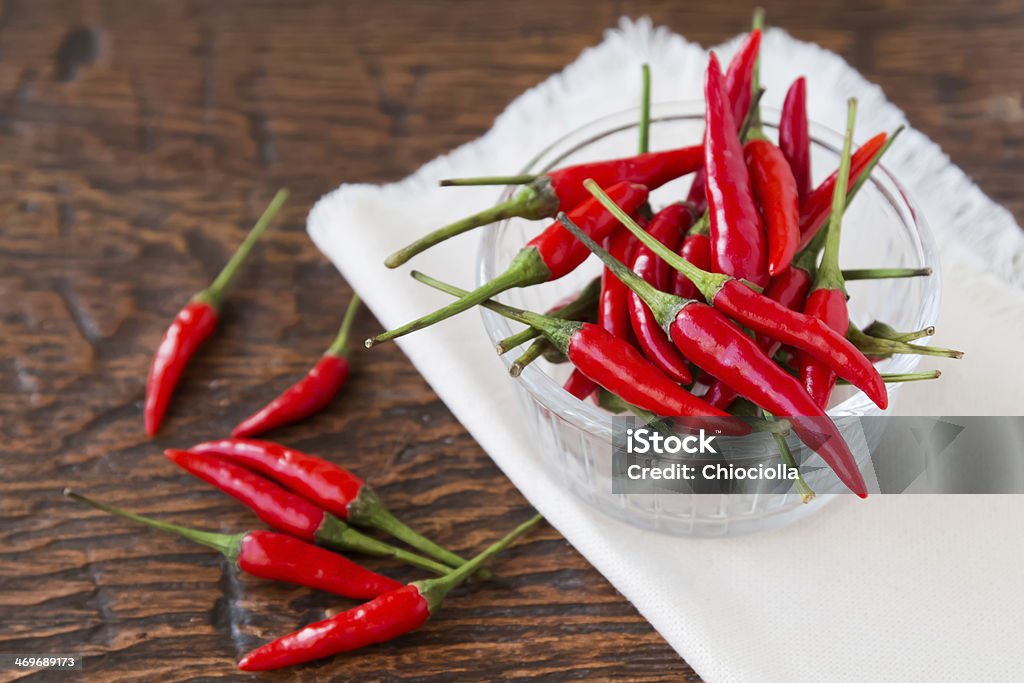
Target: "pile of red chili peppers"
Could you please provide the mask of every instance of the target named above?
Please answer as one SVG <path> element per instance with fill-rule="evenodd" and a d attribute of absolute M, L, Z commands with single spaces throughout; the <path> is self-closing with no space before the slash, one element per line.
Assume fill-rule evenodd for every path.
<path fill-rule="evenodd" d="M 501 275 L 472 291 L 465 291 L 413 270 L 413 278 L 458 297 L 452 304 L 366 341 L 367 347 L 417 331 L 480 304 L 528 327 L 497 344 L 500 354 L 532 341 L 510 368 L 514 377 L 539 357 L 573 366 L 564 388 L 578 399 L 630 410 L 642 416 L 712 419 L 718 428 L 733 434 L 752 428 L 736 416 L 764 417 L 759 427 L 779 436 L 779 418 L 825 461 L 849 489 L 864 498 L 868 490 L 854 456 L 826 412 L 838 383 L 852 384 L 883 410 L 889 405 L 886 383 L 938 378 L 938 371 L 882 376 L 874 363 L 897 352 L 959 357 L 959 352 L 909 343 L 927 334 L 901 333 L 878 321 L 860 330 L 849 316 L 846 280 L 928 276 L 931 269 L 888 268 L 841 270 L 839 248 L 844 212 L 900 132 L 877 134 L 858 148 L 852 144 L 857 102 L 851 100 L 839 168 L 817 185 L 813 184 L 805 79 L 797 78 L 786 93 L 776 141 L 767 135 L 759 111 L 761 13 L 724 72 L 712 51 L 705 75 L 705 130 L 702 144 L 654 152 L 649 150 L 650 79 L 645 66 L 637 155 L 559 168 L 538 176 L 502 176 L 444 180 L 442 186 L 524 184 L 512 200 L 435 231 L 391 255 L 384 263 L 393 268 L 453 235 L 507 217 L 556 219 L 524 246 Z M 590 287 L 543 315 L 497 303 L 492 298 L 508 289 L 558 280 L 578 268 L 594 252 L 605 264 L 596 298 Z M 651 191 L 686 175 L 692 176 L 689 192 L 657 211 L 648 204 Z"/>
<path fill-rule="evenodd" d="M 797 78 L 786 93 L 776 142 L 767 135 L 759 112 L 760 15 L 724 72 L 711 52 L 704 82 L 705 130 L 701 144 L 650 152 L 650 72 L 644 67 L 638 149 L 634 156 L 570 166 L 538 175 L 445 180 L 442 185 L 522 184 L 514 198 L 432 232 L 389 256 L 385 265 L 393 268 L 452 236 L 507 218 L 555 219 L 514 257 L 504 273 L 470 293 L 413 270 L 415 279 L 457 297 L 449 306 L 366 341 L 367 346 L 408 334 L 481 304 L 526 326 L 497 345 L 500 354 L 530 344 L 511 367 L 514 376 L 538 358 L 574 367 L 564 388 L 580 400 L 591 398 L 615 413 L 628 409 L 645 418 L 695 419 L 720 433 L 743 436 L 756 427 L 772 432 L 783 461 L 797 467 L 784 436 L 788 428 L 818 453 L 848 488 L 863 498 L 868 492 L 855 458 L 827 413 L 837 383 L 852 384 L 884 410 L 888 402 L 886 383 L 938 378 L 938 371 L 882 376 L 873 363 L 898 352 L 959 358 L 960 352 L 914 344 L 935 329 L 901 332 L 878 320 L 860 328 L 850 320 L 845 282 L 856 279 L 929 276 L 929 269 L 889 268 L 842 270 L 838 253 L 844 212 L 900 132 L 878 134 L 854 150 L 855 100 L 849 102 L 845 140 L 837 170 L 814 186 L 804 78 Z M 416 532 L 394 516 L 362 478 L 328 460 L 253 437 L 324 410 L 349 377 L 348 341 L 360 300 L 353 296 L 334 341 L 304 377 L 235 427 L 230 438 L 164 452 L 172 463 L 241 502 L 271 529 L 225 534 L 191 529 L 145 517 L 66 491 L 68 496 L 110 513 L 177 535 L 221 552 L 237 569 L 262 578 L 308 586 L 365 603 L 259 647 L 242 658 L 238 667 L 253 671 L 281 668 L 386 641 L 424 625 L 452 589 L 472 576 L 490 578 L 484 564 L 540 521 L 537 515 L 470 560 L 462 558 Z M 227 287 L 287 197 L 280 190 L 218 277 L 179 312 L 158 346 L 146 387 L 144 424 L 147 435 L 157 434 L 189 360 L 214 330 Z M 603 273 L 580 292 L 542 314 L 503 305 L 492 298 L 509 289 L 557 280 L 579 268 L 593 252 L 604 263 Z M 393 558 L 438 576 L 404 585 L 341 556 L 340 551 Z M 656 211 L 649 204 L 651 190 L 690 175 L 689 192 Z M 814 494 L 800 477 L 793 486 L 808 501 Z M 373 532 L 387 534 L 401 546 L 378 538 Z"/>
<path fill-rule="evenodd" d="M 358 606 L 274 640 L 245 655 L 238 664 L 241 670 L 256 671 L 287 667 L 393 639 L 426 623 L 450 591 L 473 576 L 483 580 L 494 575 L 483 565 L 541 521 L 538 514 L 471 559 L 464 559 L 413 530 L 389 511 L 378 494 L 357 475 L 328 460 L 274 443 L 247 438 L 311 416 L 326 407 L 346 382 L 349 373 L 348 340 L 361 301 L 353 295 L 334 341 L 304 377 L 234 428 L 230 438 L 195 445 L 188 450 L 166 449 L 166 458 L 185 471 L 236 499 L 272 529 L 229 534 L 193 529 L 135 514 L 65 489 L 66 496 L 107 512 L 184 538 L 220 552 L 238 570 L 257 577 L 309 587 L 363 602 Z M 219 309 L 228 286 L 288 196 L 281 189 L 213 283 L 192 297 L 164 334 L 154 358 L 146 388 L 143 428 L 153 437 L 161 426 L 173 393 L 189 361 L 217 326 Z M 344 552 L 391 558 L 437 575 L 433 578 L 403 584 L 366 568 L 339 553 Z M 373 532 L 383 533 L 402 543 L 398 545 L 378 538 Z M 577 307 L 566 308 L 567 313 L 579 312 Z"/>
<path fill-rule="evenodd" d="M 188 450 L 167 449 L 165 456 L 184 470 L 241 502 L 273 530 L 226 534 L 188 528 L 135 514 L 65 489 L 65 495 L 108 513 L 186 538 L 221 552 L 236 569 L 257 577 L 311 587 L 365 603 L 267 643 L 247 654 L 239 663 L 240 669 L 253 671 L 282 668 L 393 639 L 422 625 L 439 607 L 448 592 L 472 576 L 485 580 L 493 576 L 484 564 L 542 520 L 538 514 L 468 561 L 423 537 L 394 517 L 363 479 L 333 462 L 270 442 L 231 438 L 197 445 Z M 433 578 L 404 584 L 359 565 L 338 552 L 390 557 L 438 575 Z M 365 531 L 374 529 L 389 534 L 417 552 L 378 539 Z"/>

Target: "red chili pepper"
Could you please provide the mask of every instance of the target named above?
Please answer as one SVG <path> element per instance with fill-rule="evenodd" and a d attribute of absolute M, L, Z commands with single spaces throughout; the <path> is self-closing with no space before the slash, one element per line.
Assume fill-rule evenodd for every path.
<path fill-rule="evenodd" d="M 733 119 L 738 128 L 746 118 L 752 98 L 754 72 L 758 59 L 761 40 L 761 31 L 756 29 L 748 34 L 728 65 L 724 80 L 724 86 L 732 109 Z M 707 207 L 706 188 L 706 174 L 705 169 L 702 165 L 697 171 L 688 193 L 687 202 L 694 206 L 697 214 L 703 214 Z"/>
<path fill-rule="evenodd" d="M 753 196 L 759 208 L 765 225 L 768 245 L 768 274 L 774 276 L 788 269 L 795 253 L 800 236 L 799 221 L 799 194 L 794 176 L 782 151 L 765 138 L 754 138 L 745 144 L 743 151 L 749 174 Z"/>
<path fill-rule="evenodd" d="M 594 184 L 585 180 L 586 185 L 609 211 L 615 214 L 626 227 L 674 268 L 683 272 L 695 283 L 707 302 L 756 333 L 763 334 L 808 353 L 859 388 L 883 410 L 887 407 L 888 397 L 883 380 L 870 361 L 843 336 L 816 319 L 784 307 L 729 276 L 702 271 L 664 247 L 641 229 Z M 683 301 L 666 293 L 650 290 L 657 293 L 663 308 L 683 305 Z M 607 255 L 603 249 L 584 234 L 580 239 L 595 253 Z M 563 214 L 558 218 L 567 226 L 572 222 Z M 665 325 L 669 322 L 652 307 Z M 626 274 L 632 279 L 640 279 L 626 269 Z M 579 236 L 578 229 L 573 226 L 572 231 Z M 640 280 L 646 288 L 651 287 Z"/>
<path fill-rule="evenodd" d="M 811 273 L 814 268 L 814 255 L 804 251 L 793 263 L 791 267 L 772 279 L 764 294 L 768 298 L 791 310 L 802 310 L 813 282 Z M 710 404 L 725 411 L 738 396 L 737 392 L 721 381 L 713 380 L 703 398 Z M 757 344 L 768 357 L 773 357 L 783 344 L 765 335 L 757 335 Z"/>
<path fill-rule="evenodd" d="M 374 539 L 355 530 L 337 517 L 270 481 L 240 466 L 208 454 L 170 449 L 165 452 L 166 457 L 183 469 L 231 496 L 251 509 L 260 519 L 273 528 L 304 540 L 371 555 L 394 558 L 409 564 L 443 574 L 452 568 Z"/>
<path fill-rule="evenodd" d="M 720 410 L 712 408 L 671 380 L 627 342 L 613 336 L 597 325 L 557 319 L 527 311 L 489 300 L 482 305 L 502 315 L 537 328 L 568 357 L 571 363 L 587 377 L 630 404 L 665 417 L 700 417 L 704 427 L 718 430 L 724 433 L 742 435 L 750 432 L 750 426 Z M 419 281 L 455 296 L 461 296 L 462 290 L 413 270 L 412 276 Z"/>
<path fill-rule="evenodd" d="M 104 511 L 164 531 L 170 532 L 219 551 L 237 568 L 255 577 L 304 586 L 359 600 L 370 599 L 402 587 L 400 583 L 363 567 L 339 555 L 284 534 L 260 530 L 231 535 L 196 530 L 142 516 L 93 500 L 65 489 L 65 495 Z"/>
<path fill-rule="evenodd" d="M 848 183 L 851 163 L 852 136 L 856 113 L 856 99 L 848 101 L 848 118 L 843 148 L 835 185 L 831 215 L 825 238 L 825 249 L 814 283 L 814 287 L 804 307 L 804 313 L 820 320 L 828 327 L 845 335 L 850 322 L 846 298 L 845 283 L 839 264 L 839 245 L 842 219 L 845 209 Z M 802 353 L 797 355 L 796 366 L 805 387 L 818 406 L 824 409 L 827 405 L 837 378 L 836 373 L 829 367 Z"/>
<path fill-rule="evenodd" d="M 190 449 L 191 453 L 217 457 L 258 472 L 285 486 L 306 501 L 328 511 L 338 518 L 357 525 L 380 529 L 422 552 L 452 566 L 460 566 L 465 560 L 422 536 L 397 519 L 387 508 L 378 495 L 362 478 L 342 467 L 319 457 L 267 441 L 232 438 L 198 444 Z"/>
<path fill-rule="evenodd" d="M 390 640 L 420 627 L 437 611 L 447 594 L 470 576 L 493 556 L 507 547 L 537 524 L 542 518 L 538 515 L 520 526 L 458 569 L 443 577 L 412 583 L 384 594 L 365 604 L 312 624 L 257 648 L 241 659 L 237 668 L 246 671 L 271 670 L 308 662 Z"/>
<path fill-rule="evenodd" d="M 587 377 L 577 369 L 574 369 L 563 386 L 564 390 L 575 397 L 580 400 L 584 400 L 590 397 L 598 388 L 597 383 Z"/>
<path fill-rule="evenodd" d="M 579 266 L 589 255 L 588 251 L 556 221 L 534 238 L 518 253 L 504 273 L 455 302 L 398 328 L 380 334 L 366 341 L 367 347 L 419 330 L 464 311 L 508 289 L 533 285 L 561 278 Z M 569 212 L 593 238 L 601 241 L 618 223 L 592 198 L 581 203 Z M 609 188 L 608 193 L 629 212 L 635 211 L 647 200 L 648 190 L 644 186 L 622 181 Z"/>
<path fill-rule="evenodd" d="M 709 224 L 706 217 L 702 217 L 684 238 L 683 243 L 678 252 L 681 257 L 703 270 L 709 270 L 711 266 L 711 246 L 709 234 Z M 698 298 L 700 294 L 696 287 L 683 273 L 676 271 L 673 276 L 673 284 L 672 291 L 678 296 L 689 299 Z"/>
<path fill-rule="evenodd" d="M 385 261 L 388 268 L 395 268 L 434 245 L 475 228 L 512 217 L 519 217 L 534 220 L 554 217 L 559 210 L 570 211 L 590 198 L 582 188 L 582 179 L 593 178 L 606 187 L 625 182 L 640 184 L 653 190 L 670 181 L 696 171 L 703 162 L 703 151 L 699 145 L 665 151 L 645 153 L 630 157 L 573 165 L 537 176 L 516 176 L 442 180 L 442 186 L 509 184 L 528 183 L 512 199 L 431 232 L 390 255 Z"/>
<path fill-rule="evenodd" d="M 801 203 L 801 215 L 800 226 L 801 236 L 798 249 L 804 249 L 818 232 L 828 218 L 832 207 L 832 200 L 835 187 L 837 173 L 833 173 L 807 195 Z M 861 146 L 852 156 L 848 189 L 858 180 L 863 172 L 870 166 L 885 144 L 888 136 L 884 132 L 876 135 Z"/>
<path fill-rule="evenodd" d="M 641 297 L 634 293 L 630 293 L 629 310 L 633 331 L 641 351 L 656 366 L 672 379 L 682 384 L 689 384 L 693 378 L 685 359 L 669 338 Z M 657 213 L 648 227 L 648 234 L 670 249 L 677 249 L 682 235 L 692 218 L 689 208 L 685 204 L 677 203 L 668 206 Z M 637 275 L 657 288 L 665 288 L 669 273 L 665 263 L 649 248 L 641 245 L 632 262 L 632 269 Z"/>
<path fill-rule="evenodd" d="M 220 273 L 210 286 L 194 295 L 188 304 L 180 311 L 164 334 L 155 354 L 147 381 L 144 411 L 144 426 L 146 434 L 153 437 L 159 429 L 175 389 L 190 359 L 202 344 L 215 330 L 218 320 L 218 310 L 227 287 L 246 258 L 288 196 L 287 190 L 279 190 L 260 218 Z"/>
<path fill-rule="evenodd" d="M 706 75 L 705 88 L 706 109 L 705 150 L 705 166 L 707 173 L 707 192 L 713 270 L 764 286 L 768 281 L 766 241 L 761 221 L 750 187 L 750 181 L 733 118 L 726 101 L 717 57 L 712 51 Z"/>
<path fill-rule="evenodd" d="M 347 345 L 349 333 L 360 303 L 359 297 L 354 294 L 335 340 L 305 377 L 294 384 L 258 412 L 247 418 L 232 430 L 232 436 L 239 437 L 253 436 L 312 415 L 324 408 L 344 385 L 349 373 L 349 362 L 347 356 Z"/>
<path fill-rule="evenodd" d="M 738 128 L 746 118 L 752 100 L 755 71 L 759 56 L 762 34 L 761 29 L 755 29 L 747 34 L 727 68 L 724 78 L 724 91 L 731 106 L 732 117 Z"/>
<path fill-rule="evenodd" d="M 629 306 L 629 290 L 615 277 L 607 269 L 603 269 L 601 279 L 601 289 L 598 312 L 598 324 L 615 337 L 628 341 L 634 341 Z M 631 232 L 622 228 L 617 228 L 605 240 L 606 248 L 618 258 L 628 263 L 632 261 L 633 256 L 639 244 Z"/>
<path fill-rule="evenodd" d="M 154 436 L 159 429 L 173 393 L 190 359 L 202 344 L 215 330 L 218 320 L 218 311 L 209 301 L 194 299 L 181 309 L 165 333 L 155 353 L 147 383 L 144 413 L 144 427 L 147 435 Z"/>
<path fill-rule="evenodd" d="M 781 114 L 779 129 L 779 146 L 788 162 L 795 180 L 800 199 L 803 200 L 811 191 L 812 184 L 811 169 L 809 128 L 806 105 L 806 81 L 804 77 L 799 77 L 792 84 L 786 94 Z"/>
<path fill-rule="evenodd" d="M 683 307 L 672 322 L 671 335 L 690 360 L 759 406 L 778 416 L 785 416 L 801 439 L 815 450 L 851 491 L 863 498 L 867 496 L 866 486 L 855 459 L 835 425 L 808 395 L 798 381 L 768 357 L 754 342 L 712 307 L 695 301 Z"/>
<path fill-rule="evenodd" d="M 834 424 L 806 393 L 798 381 L 768 357 L 754 342 L 715 308 L 692 300 L 685 300 L 657 290 L 610 257 L 607 252 L 579 230 L 563 215 L 559 219 L 629 286 L 631 290 L 643 296 L 685 356 L 704 371 L 724 382 L 761 407 L 778 416 L 785 416 L 802 439 L 821 456 L 852 491 L 862 497 L 866 497 L 866 487 L 853 456 Z M 662 251 L 654 247 L 654 242 L 645 235 L 640 239 L 662 256 Z M 752 291 L 733 280 L 728 280 L 748 291 Z M 670 250 L 665 249 L 664 254 L 675 257 Z M 616 210 L 621 219 L 627 216 Z"/>

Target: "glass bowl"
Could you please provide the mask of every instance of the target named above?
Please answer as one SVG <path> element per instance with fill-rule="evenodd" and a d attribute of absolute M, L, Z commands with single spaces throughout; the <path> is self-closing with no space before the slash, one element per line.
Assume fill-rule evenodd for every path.
<path fill-rule="evenodd" d="M 553 365 L 541 359 L 527 367 L 515 383 L 521 404 L 545 461 L 571 492 L 604 513 L 641 527 L 685 536 L 723 536 L 777 527 L 820 509 L 836 490 L 808 480 L 820 497 L 805 505 L 795 493 L 612 494 L 612 414 L 588 401 L 580 401 L 561 388 L 571 369 L 568 364 Z M 933 239 L 919 210 L 903 188 L 881 163 L 850 206 L 843 221 L 841 260 L 844 268 L 895 267 L 931 267 L 936 272 L 930 277 L 849 282 L 851 320 L 861 327 L 878 318 L 901 330 L 918 330 L 934 324 L 939 306 L 939 272 Z M 563 166 L 636 153 L 638 108 L 601 118 L 571 133 L 540 152 L 521 173 L 539 173 Z M 650 136 L 652 151 L 700 142 L 704 130 L 703 102 L 669 102 L 653 106 Z M 488 229 L 480 247 L 477 272 L 478 285 L 503 272 L 520 247 L 548 224 L 512 218 Z M 504 293 L 500 299 L 516 306 L 543 312 L 600 273 L 600 262 L 593 256 L 578 269 L 560 280 Z M 811 122 L 813 176 L 816 185 L 838 166 L 843 134 Z M 861 391 L 840 385 L 827 412 L 834 417 L 883 415 Z M 494 343 L 521 329 L 520 325 L 481 308 L 486 333 Z M 651 205 L 656 209 L 685 196 L 692 176 L 665 185 L 651 194 Z M 912 373 L 920 356 L 898 355 L 877 365 L 882 373 Z M 863 438 L 871 448 L 882 433 L 848 433 L 859 421 L 844 420 L 838 425 L 852 445 Z M 772 138 L 777 130 L 778 111 L 763 108 L 765 129 Z M 862 470 L 869 467 L 867 449 L 853 449 L 861 455 Z M 506 366 L 511 364 L 523 348 L 503 355 Z M 902 385 L 892 383 L 887 388 L 892 399 Z M 501 200 L 507 199 L 517 188 L 509 188 Z M 879 426 L 883 420 L 864 421 Z"/>

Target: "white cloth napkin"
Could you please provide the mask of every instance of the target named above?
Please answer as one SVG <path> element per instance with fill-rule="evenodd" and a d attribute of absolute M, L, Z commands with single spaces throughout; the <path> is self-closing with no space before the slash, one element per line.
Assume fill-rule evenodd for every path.
<path fill-rule="evenodd" d="M 532 504 L 623 594 L 703 677 L 710 681 L 1007 679 L 1024 671 L 1024 535 L 1019 532 L 1024 500 L 1017 496 L 876 496 L 864 502 L 846 497 L 800 523 L 773 532 L 716 540 L 675 539 L 629 527 L 589 508 L 564 491 L 539 460 L 504 368 L 495 356 L 476 312 L 469 312 L 398 342 L 445 403 Z M 656 101 L 700 99 L 706 50 L 650 23 L 623 21 L 599 46 L 586 50 L 574 64 L 516 99 L 483 137 L 435 160 L 401 182 L 381 187 L 348 183 L 320 200 L 309 215 L 308 232 L 386 327 L 397 326 L 449 300 L 409 279 L 407 267 L 392 272 L 380 265 L 384 256 L 423 232 L 495 201 L 495 188 L 438 189 L 438 178 L 517 172 L 534 152 L 586 122 L 639 101 L 638 65 L 651 63 Z M 945 287 L 936 343 L 965 349 L 965 360 L 943 363 L 940 383 L 903 390 L 895 411 L 910 414 L 1021 414 L 1024 410 L 1024 360 L 1024 235 L 1009 213 L 992 202 L 926 137 L 911 128 L 884 161 L 917 199 L 939 241 Z M 837 55 L 769 29 L 762 44 L 767 105 L 778 106 L 789 82 L 800 73 L 808 76 L 810 118 L 841 130 L 848 96 L 861 99 L 856 140 L 905 122 L 902 113 Z M 415 267 L 467 287 L 472 285 L 479 233 L 459 237 L 417 258 Z M 737 45 L 735 40 L 718 50 L 727 61 Z"/>

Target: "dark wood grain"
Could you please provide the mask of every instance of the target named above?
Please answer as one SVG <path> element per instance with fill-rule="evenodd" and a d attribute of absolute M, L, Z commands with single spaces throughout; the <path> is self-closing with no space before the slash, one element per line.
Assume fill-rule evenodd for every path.
<path fill-rule="evenodd" d="M 0 606 L 0 652 L 83 652 L 90 677 L 107 681 L 236 678 L 233 663 L 245 649 L 348 605 L 334 597 L 239 577 L 212 553 L 64 502 L 59 491 L 70 484 L 112 502 L 182 523 L 235 531 L 255 524 L 241 508 L 169 466 L 160 449 L 218 436 L 306 369 L 335 331 L 350 291 L 304 236 L 303 220 L 311 202 L 343 180 L 378 182 L 400 178 L 431 158 L 483 133 L 511 98 L 571 61 L 621 15 L 647 14 L 708 45 L 744 28 L 751 7 L 744 3 L 519 0 L 514 3 L 257 1 L 7 0 L 0 10 Z M 451 680 L 562 678 L 698 679 L 632 608 L 550 528 L 509 552 L 499 566 L 502 582 L 460 590 L 433 623 L 406 639 L 290 672 L 303 679 Z M 885 91 L 993 197 L 1024 217 L 1018 178 L 1024 167 L 1024 62 L 1016 58 L 1024 25 L 1024 4 L 1018 0 L 959 2 L 794 0 L 766 3 L 771 22 L 840 53 Z M 336 457 L 366 475 L 398 513 L 458 551 L 470 553 L 528 514 L 525 503 L 392 344 L 358 357 L 349 390 L 327 412 L 274 436 L 291 445 Z M 236 284 L 220 332 L 190 366 L 160 437 L 151 442 L 142 435 L 140 406 L 150 355 L 167 321 L 192 291 L 205 286 L 278 186 L 290 186 L 294 197 Z M 405 579 L 415 574 L 384 562 L 369 563 Z M 358 337 L 377 325 L 364 313 L 357 322 Z"/>

